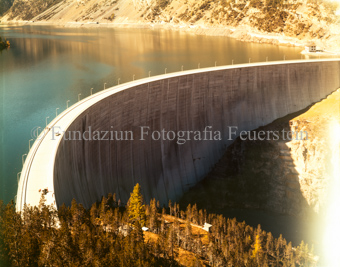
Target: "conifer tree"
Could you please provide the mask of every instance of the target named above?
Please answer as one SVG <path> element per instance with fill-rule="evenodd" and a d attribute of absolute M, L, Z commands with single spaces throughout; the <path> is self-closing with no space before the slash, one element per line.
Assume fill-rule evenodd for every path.
<path fill-rule="evenodd" d="M 158 239 L 150 238 L 150 233 L 143 232 L 141 223 L 146 217 L 142 196 L 138 184 L 132 192 L 127 211 L 113 203 L 113 197 L 103 198 L 101 204 L 97 203 L 92 206 L 91 210 L 86 210 L 82 205 L 72 201 L 71 207 L 61 206 L 58 211 L 59 217 L 57 228 L 54 219 L 56 210 L 51 206 L 45 205 L 43 197 L 39 207 L 25 207 L 21 213 L 17 213 L 13 202 L 5 207 L 0 200 L 0 266 L 53 266 L 57 267 L 72 266 L 179 266 L 179 248 L 192 252 L 196 257 L 208 262 L 213 266 L 317 266 L 312 250 L 308 249 L 308 245 L 302 242 L 299 247 L 294 247 L 281 236 L 277 239 L 259 228 L 254 228 L 238 222 L 234 219 L 225 219 L 222 215 L 211 214 L 207 216 L 206 211 L 199 211 L 198 216 L 208 218 L 207 222 L 212 223 L 211 233 L 202 234 L 196 225 L 191 225 L 191 221 L 195 221 L 196 205 L 189 207 L 187 214 L 182 211 L 182 217 L 186 217 L 185 221 L 175 217 L 174 220 L 165 221 L 166 214 L 164 208 L 161 214 L 157 212 L 156 200 L 152 200 L 148 209 L 147 220 L 148 226 L 154 225 L 154 229 L 158 234 Z M 185 265 L 201 266 L 199 261 L 194 262 L 189 259 Z M 172 210 L 172 214 L 180 214 L 176 203 Z"/>
<path fill-rule="evenodd" d="M 254 248 L 252 252 L 252 258 L 255 258 L 257 262 L 258 264 L 260 260 L 262 255 L 262 249 L 261 242 L 259 234 L 257 234 L 255 240 Z"/>
<path fill-rule="evenodd" d="M 129 221 L 133 224 L 136 224 L 137 220 L 142 227 L 145 226 L 146 217 L 145 212 L 145 206 L 143 203 L 143 197 L 141 193 L 140 187 L 141 186 L 137 183 L 134 188 L 132 193 L 130 194 L 130 198 L 127 205 L 127 209 L 129 217 Z"/>
<path fill-rule="evenodd" d="M 6 225 L 5 210 L 5 205 L 4 205 L 2 200 L 0 200 L 0 266 L 10 266 L 10 262 L 9 255 L 8 256 L 9 249 L 8 244 L 5 239 L 5 232 L 7 226 L 8 228 L 8 225 Z M 12 207 L 12 212 L 14 215 L 14 207 Z"/>
<path fill-rule="evenodd" d="M 158 232 L 158 221 L 157 212 L 156 201 L 157 200 L 153 199 L 151 200 L 150 201 L 149 213 L 148 220 L 148 226 L 152 232 Z"/>

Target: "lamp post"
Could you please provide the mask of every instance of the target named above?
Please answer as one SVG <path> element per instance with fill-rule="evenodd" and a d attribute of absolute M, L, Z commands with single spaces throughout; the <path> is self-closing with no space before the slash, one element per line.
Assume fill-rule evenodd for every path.
<path fill-rule="evenodd" d="M 167 72 L 167 68 L 165 68 L 165 75 Z"/>
<path fill-rule="evenodd" d="M 31 148 L 31 141 L 33 141 L 33 139 L 30 139 L 29 142 L 29 151 Z"/>
<path fill-rule="evenodd" d="M 151 77 L 151 71 L 149 71 L 149 77 Z"/>
<path fill-rule="evenodd" d="M 37 127 L 36 132 L 36 140 L 38 138 L 39 134 L 39 129 L 41 129 L 41 127 Z M 34 138 L 34 135 L 33 136 Z"/>
<path fill-rule="evenodd" d="M 200 63 L 198 63 L 198 70 L 200 67 Z"/>
<path fill-rule="evenodd" d="M 234 63 L 234 59 L 232 59 L 232 66 Z"/>
<path fill-rule="evenodd" d="M 215 61 L 215 68 L 217 65 L 217 61 Z"/>
<path fill-rule="evenodd" d="M 46 117 L 46 129 L 48 124 L 48 119 L 49 117 L 50 116 Z"/>
<path fill-rule="evenodd" d="M 71 101 L 69 100 L 66 101 L 67 107 L 68 110 L 68 103 Z"/>
<path fill-rule="evenodd" d="M 183 64 L 181 67 L 181 71 L 183 71 Z"/>
<path fill-rule="evenodd" d="M 56 118 L 58 115 L 58 109 L 60 108 L 56 108 Z"/>
<path fill-rule="evenodd" d="M 25 155 L 22 155 L 22 165 L 24 165 L 24 157 L 28 155 L 27 154 L 23 154 Z"/>
<path fill-rule="evenodd" d="M 80 101 L 81 92 L 80 94 L 79 92 L 78 97 L 78 101 Z"/>

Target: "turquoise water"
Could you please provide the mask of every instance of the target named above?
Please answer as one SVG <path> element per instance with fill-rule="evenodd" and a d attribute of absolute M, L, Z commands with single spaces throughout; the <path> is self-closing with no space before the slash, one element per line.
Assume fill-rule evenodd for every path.
<path fill-rule="evenodd" d="M 180 71 L 182 64 L 185 69 L 197 68 L 199 62 L 201 68 L 214 66 L 215 62 L 219 65 L 231 64 L 233 59 L 235 64 L 248 62 L 250 57 L 252 62 L 271 60 L 292 59 L 301 59 L 300 48 L 274 46 L 270 45 L 247 43 L 224 37 L 198 36 L 173 31 L 136 29 L 92 29 L 39 26 L 0 26 L 0 36 L 9 38 L 11 45 L 10 49 L 2 51 L 0 55 L 0 100 L 1 110 L 0 121 L 1 125 L 0 162 L 0 198 L 7 202 L 14 198 L 17 188 L 17 173 L 21 171 L 22 161 L 22 155 L 27 153 L 31 136 L 31 129 L 38 126 L 45 127 L 45 117 L 49 116 L 49 121 L 55 117 L 57 107 L 59 113 L 66 108 L 66 101 L 70 99 L 70 105 L 76 102 L 79 94 L 83 97 L 90 95 L 90 88 L 94 88 L 93 93 L 102 90 L 105 82 L 107 87 L 116 85 L 119 77 L 121 83 L 132 80 L 134 74 L 136 79 L 148 76 L 150 70 L 152 75 L 163 74 L 166 67 L 168 72 Z"/>

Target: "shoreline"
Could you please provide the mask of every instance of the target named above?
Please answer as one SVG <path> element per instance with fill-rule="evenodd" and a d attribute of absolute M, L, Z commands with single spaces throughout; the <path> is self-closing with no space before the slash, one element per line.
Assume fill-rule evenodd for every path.
<path fill-rule="evenodd" d="M 78 28 L 83 27 L 88 28 L 92 28 L 96 27 L 101 28 L 124 28 L 161 29 L 179 31 L 191 34 L 213 36 L 222 36 L 234 38 L 240 41 L 288 46 L 295 46 L 304 48 L 304 42 L 295 38 L 289 37 L 283 35 L 267 33 L 262 33 L 250 28 L 249 26 L 237 26 L 239 27 L 223 26 L 197 25 L 192 25 L 188 23 L 177 23 L 157 22 L 159 23 L 136 21 L 126 21 L 105 23 L 99 22 L 76 22 L 72 21 L 66 22 L 57 22 L 41 21 L 37 22 L 31 21 L 5 21 L 0 23 L 0 25 L 19 25 L 17 26 L 32 25 L 49 26 Z"/>
<path fill-rule="evenodd" d="M 154 29 L 163 30 L 180 31 L 186 33 L 198 35 L 230 37 L 238 40 L 244 42 L 278 45 L 278 46 L 301 47 L 301 54 L 312 56 L 332 56 L 340 54 L 330 48 L 325 49 L 324 52 L 312 53 L 306 53 L 304 49 L 305 45 L 308 41 L 292 37 L 288 37 L 282 34 L 260 32 L 257 30 L 248 26 L 239 26 L 235 27 L 222 25 L 220 26 L 215 26 L 200 24 L 193 25 L 188 23 L 170 23 L 162 21 L 160 22 L 129 21 L 127 18 L 116 22 L 108 22 L 108 23 L 88 21 L 89 22 L 62 21 L 58 22 L 44 21 L 10 21 L 0 22 L 0 25 L 7 25 L 11 26 L 14 25 L 21 26 L 30 25 L 64 27 L 77 28 L 118 28 L 141 29 Z"/>

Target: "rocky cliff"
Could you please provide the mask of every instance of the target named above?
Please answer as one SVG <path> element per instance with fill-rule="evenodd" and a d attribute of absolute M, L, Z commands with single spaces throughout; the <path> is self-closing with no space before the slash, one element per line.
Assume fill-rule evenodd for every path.
<path fill-rule="evenodd" d="M 340 31 L 337 23 L 339 19 L 336 15 L 337 6 L 335 2 L 297 1 L 254 0 L 250 1 L 204 0 L 79 0 L 15 0 L 11 9 L 0 19 L 4 22 L 22 21 L 41 22 L 63 25 L 75 23 L 80 25 L 89 24 L 96 24 L 118 26 L 124 24 L 141 24 L 149 26 L 158 26 L 175 28 L 201 34 L 224 35 L 231 35 L 239 39 L 246 41 L 265 42 L 287 44 L 299 42 L 303 44 L 313 39 L 319 46 L 338 50 L 339 39 L 337 36 Z"/>
<path fill-rule="evenodd" d="M 331 183 L 333 166 L 331 160 L 333 141 L 330 137 L 334 121 L 340 122 L 340 89 L 327 98 L 307 109 L 277 120 L 267 126 L 257 129 L 247 136 L 246 140 L 237 139 L 227 150 L 223 157 L 206 179 L 186 194 L 182 201 L 184 203 L 192 203 L 197 202 L 199 207 L 221 210 L 228 207 L 259 209 L 307 218 L 313 215 L 326 213 L 327 197 Z M 269 132 L 278 132 L 279 138 L 270 138 L 270 140 L 258 140 L 260 131 Z M 287 132 L 293 133 L 287 137 Z"/>

